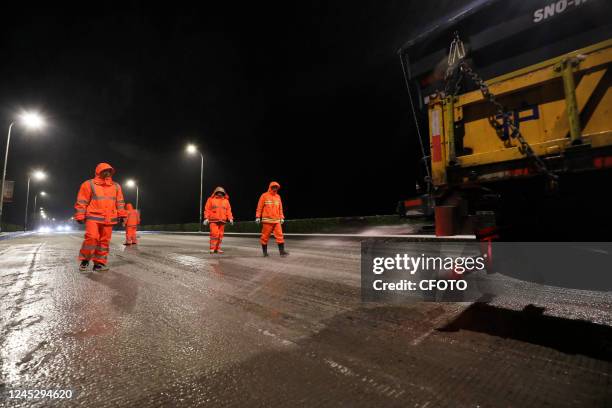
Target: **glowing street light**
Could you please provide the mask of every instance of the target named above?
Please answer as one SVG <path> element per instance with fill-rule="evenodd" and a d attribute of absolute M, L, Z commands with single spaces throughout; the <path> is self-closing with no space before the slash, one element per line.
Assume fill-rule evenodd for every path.
<path fill-rule="evenodd" d="M 1 230 L 1 223 L 3 208 L 4 195 L 5 183 L 9 149 L 12 128 L 16 123 L 21 124 L 28 129 L 41 129 L 44 125 L 44 120 L 37 112 L 23 112 L 19 117 L 17 122 L 11 122 L 8 129 L 7 140 L 6 144 L 2 178 L 0 186 L 0 232 Z"/>
<path fill-rule="evenodd" d="M 125 184 L 128 188 L 136 188 L 136 198 L 135 209 L 137 210 L 139 207 L 139 187 L 134 179 L 130 179 L 126 181 Z"/>
<path fill-rule="evenodd" d="M 26 202 L 25 210 L 24 225 L 24 231 L 27 231 L 27 227 L 29 207 L 29 199 L 30 183 L 32 178 L 38 181 L 42 180 L 46 178 L 46 174 L 40 170 L 36 170 L 28 175 L 27 185 Z M 36 201 L 34 204 L 34 208 L 36 208 Z"/>
<path fill-rule="evenodd" d="M 34 202 L 34 211 L 36 211 L 37 205 L 37 198 L 40 194 L 41 197 L 45 197 L 47 194 L 46 192 L 42 191 L 41 191 L 36 194 L 35 193 Z M 41 207 L 40 209 L 41 213 L 44 213 L 44 209 Z"/>
<path fill-rule="evenodd" d="M 44 119 L 36 112 L 23 112 L 20 116 L 21 122 L 27 127 L 31 129 L 35 129 L 37 130 L 42 128 L 45 124 Z"/>
<path fill-rule="evenodd" d="M 42 197 L 43 197 L 47 196 L 47 193 L 43 191 L 41 191 L 35 195 L 34 202 L 34 208 L 36 211 L 36 206 L 38 194 L 39 195 Z M 43 211 L 45 210 L 41 207 L 40 210 Z"/>
<path fill-rule="evenodd" d="M 203 198 L 203 173 L 204 159 L 202 154 L 199 150 L 196 145 L 192 144 L 188 144 L 186 148 L 187 153 L 193 155 L 200 154 L 201 160 L 201 168 L 200 191 L 199 210 L 198 208 L 199 216 L 199 231 L 202 232 L 202 228 Z"/>

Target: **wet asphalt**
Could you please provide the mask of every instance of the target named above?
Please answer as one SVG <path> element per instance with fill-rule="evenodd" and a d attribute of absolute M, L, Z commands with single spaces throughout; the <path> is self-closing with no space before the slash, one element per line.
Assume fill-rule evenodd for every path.
<path fill-rule="evenodd" d="M 79 273 L 76 258 L 82 239 L 79 234 L 35 235 L 0 241 L 0 406 L 166 407 L 171 406 L 443 407 L 612 407 L 612 292 L 566 289 L 510 279 L 510 290 L 486 304 L 454 303 L 418 303 L 407 305 L 368 304 L 360 302 L 359 241 L 326 239 L 287 239 L 288 258 L 279 257 L 274 243 L 270 245 L 271 258 L 262 258 L 256 237 L 225 237 L 223 255 L 209 255 L 205 236 L 143 235 L 137 247 L 123 247 L 121 234 L 116 232 L 111 246 L 110 271 L 101 273 Z M 73 390 L 72 399 L 10 399 L 9 392 L 20 389 Z"/>

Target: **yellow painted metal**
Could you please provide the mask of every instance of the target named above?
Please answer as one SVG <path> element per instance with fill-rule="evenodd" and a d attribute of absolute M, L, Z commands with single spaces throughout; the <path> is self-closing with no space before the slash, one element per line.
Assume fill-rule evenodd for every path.
<path fill-rule="evenodd" d="M 454 128 L 454 97 L 446 97 L 444 100 L 444 129 L 445 139 L 448 141 L 447 146 L 447 153 L 448 165 L 454 165 L 456 162 L 455 141 Z"/>
<path fill-rule="evenodd" d="M 612 39 L 508 74 L 489 81 L 491 91 L 503 105 L 511 110 L 513 120 L 518 121 L 521 132 L 537 155 L 561 155 L 571 144 L 572 140 L 580 140 L 594 147 L 612 146 L 612 88 L 606 74 L 612 63 Z M 434 185 L 447 184 L 446 167 L 450 161 L 462 167 L 470 167 L 485 164 L 500 163 L 525 158 L 518 150 L 518 143 L 513 140 L 502 141 L 489 120 L 495 112 L 488 102 L 484 100 L 479 90 L 457 96 L 454 100 L 433 95 L 429 101 L 430 141 L 432 136 L 432 118 L 440 122 L 435 125 L 442 136 L 442 161 L 432 163 Z M 455 158 L 454 125 L 463 125 L 463 147 L 469 154 L 460 153 Z M 581 130 L 579 116 L 588 106 L 589 111 Z M 574 87 L 568 80 L 570 76 L 575 82 Z M 568 68 L 555 70 L 560 65 Z M 563 80 L 563 71 L 567 77 Z"/>
<path fill-rule="evenodd" d="M 578 113 L 582 112 L 592 94 L 607 71 L 605 67 L 596 71 L 591 71 L 584 74 L 579 84 L 575 90 L 575 96 L 577 109 Z M 553 130 L 552 139 L 559 139 L 567 136 L 570 131 L 569 116 L 567 109 L 566 108 L 557 121 Z M 594 133 L 592 132 L 584 132 L 587 133 Z"/>
<path fill-rule="evenodd" d="M 431 163 L 432 171 L 432 181 L 434 185 L 444 185 L 447 181 L 447 176 L 446 172 L 447 162 L 446 154 L 447 150 L 444 132 L 443 111 L 443 104 L 441 99 L 437 98 L 432 98 L 429 105 L 429 120 Z"/>
<path fill-rule="evenodd" d="M 583 135 L 592 134 L 596 134 L 612 130 L 610 124 L 612 116 L 612 88 L 608 87 L 596 106 L 588 121 L 583 124 Z M 583 97 L 580 92 L 580 84 L 577 91 L 577 97 L 579 106 Z"/>
<path fill-rule="evenodd" d="M 579 63 L 579 58 L 566 58 L 559 63 L 555 68 L 555 71 L 561 72 L 564 89 L 567 116 L 568 120 L 570 137 L 573 145 L 581 141 L 581 130 L 579 114 L 575 93 L 576 89 L 574 78 L 574 69 Z"/>
<path fill-rule="evenodd" d="M 582 50 L 576 51 L 565 56 L 549 60 L 546 65 L 539 64 L 526 68 L 520 70 L 521 75 L 512 74 L 508 74 L 504 80 L 500 80 L 501 77 L 495 78 L 486 82 L 489 86 L 492 93 L 496 95 L 502 95 L 507 93 L 516 92 L 522 89 L 541 84 L 546 81 L 553 80 L 561 76 L 561 73 L 555 72 L 554 66 L 564 58 L 575 57 L 578 55 L 588 55 L 588 58 L 581 62 L 580 66 L 580 70 L 588 70 L 610 63 L 612 51 L 612 41 L 609 47 L 598 49 L 589 54 L 582 53 Z M 456 104 L 462 106 L 479 102 L 483 100 L 482 94 L 478 89 L 458 96 Z"/>

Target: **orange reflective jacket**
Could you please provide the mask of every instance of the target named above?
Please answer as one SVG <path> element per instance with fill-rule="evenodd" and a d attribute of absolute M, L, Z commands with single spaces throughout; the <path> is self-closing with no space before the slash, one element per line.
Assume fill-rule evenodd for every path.
<path fill-rule="evenodd" d="M 126 206 L 126 210 L 127 216 L 125 226 L 128 227 L 135 227 L 140 224 L 140 215 L 138 210 L 134 209 L 132 205 L 129 202 Z"/>
<path fill-rule="evenodd" d="M 284 219 L 284 216 L 282 202 L 280 195 L 272 190 L 272 186 L 277 186 L 280 190 L 280 184 L 274 181 L 270 183 L 268 191 L 262 194 L 257 205 L 256 218 L 261 218 L 262 223 L 279 223 L 281 219 Z"/>
<path fill-rule="evenodd" d="M 95 178 L 86 181 L 81 185 L 77 196 L 77 200 L 74 207 L 76 211 L 74 218 L 78 221 L 81 220 L 90 220 L 98 223 L 109 224 L 116 224 L 119 218 L 124 218 L 128 215 L 125 210 L 125 203 L 121 187 L 109 177 L 103 179 L 100 175 L 103 170 L 110 169 L 114 174 L 114 169 L 108 163 L 101 163 L 96 166 Z"/>
<path fill-rule="evenodd" d="M 225 223 L 229 220 L 233 220 L 233 217 L 229 201 L 229 197 L 226 192 L 224 197 L 220 198 L 215 195 L 217 191 L 221 191 L 225 193 L 225 190 L 221 187 L 216 187 L 211 196 L 207 200 L 204 209 L 204 218 L 211 222 L 221 222 Z"/>

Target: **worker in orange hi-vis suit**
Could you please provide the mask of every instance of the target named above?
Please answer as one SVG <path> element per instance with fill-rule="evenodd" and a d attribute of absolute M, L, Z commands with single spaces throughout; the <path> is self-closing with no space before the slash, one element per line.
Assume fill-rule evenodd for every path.
<path fill-rule="evenodd" d="M 284 250 L 284 240 L 281 226 L 284 222 L 284 216 L 281 196 L 277 193 L 280 188 L 280 184 L 274 181 L 270 183 L 267 193 L 262 194 L 259 200 L 256 211 L 256 223 L 262 224 L 262 231 L 260 240 L 264 257 L 268 257 L 267 246 L 270 235 L 273 233 L 279 248 L 279 252 L 281 256 L 286 256 L 290 254 Z"/>
<path fill-rule="evenodd" d="M 223 187 L 216 187 L 211 195 L 207 200 L 204 209 L 204 218 L 203 225 L 210 225 L 210 253 L 224 253 L 221 247 L 226 222 L 229 222 L 231 226 L 234 223 L 231 208 L 229 201 L 229 197 Z"/>
<path fill-rule="evenodd" d="M 121 187 L 111 179 L 115 171 L 109 163 L 101 163 L 96 166 L 95 177 L 82 183 L 74 207 L 76 211 L 74 218 L 78 223 L 85 224 L 85 237 L 78 257 L 81 262 L 79 269 L 84 272 L 87 268 L 90 260 L 94 263 L 93 271 L 108 271 L 107 262 L 109 251 L 109 245 L 112 235 L 112 228 L 119 220 L 127 217 L 124 199 Z"/>
<path fill-rule="evenodd" d="M 124 245 L 128 245 L 137 244 L 137 227 L 140 223 L 140 214 L 138 210 L 133 208 L 132 203 L 126 203 L 126 210 L 127 216 L 124 223 L 126 235 L 126 240 Z"/>

